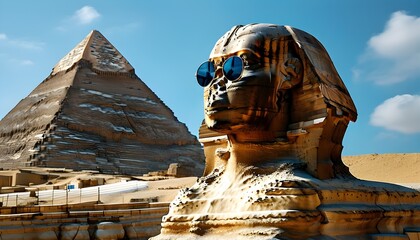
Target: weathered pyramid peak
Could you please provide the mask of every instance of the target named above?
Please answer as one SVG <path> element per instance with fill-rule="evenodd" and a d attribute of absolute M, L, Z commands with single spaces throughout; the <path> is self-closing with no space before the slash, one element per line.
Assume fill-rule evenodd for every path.
<path fill-rule="evenodd" d="M 100 32 L 96 30 L 92 30 L 83 40 L 56 64 L 52 72 L 52 76 L 59 72 L 64 71 L 72 67 L 76 63 L 83 59 L 89 61 L 92 65 L 92 69 L 103 72 L 112 72 L 131 73 L 135 70 L 129 63 L 122 55 Z"/>

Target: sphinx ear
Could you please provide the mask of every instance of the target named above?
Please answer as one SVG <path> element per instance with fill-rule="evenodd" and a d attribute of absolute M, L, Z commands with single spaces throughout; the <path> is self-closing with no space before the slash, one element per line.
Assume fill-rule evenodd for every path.
<path fill-rule="evenodd" d="M 302 79 L 302 65 L 301 61 L 297 58 L 293 57 L 287 59 L 284 63 L 282 67 L 282 72 L 284 75 L 284 77 L 281 84 L 280 85 L 280 89 L 284 90 L 289 89 L 298 84 Z"/>

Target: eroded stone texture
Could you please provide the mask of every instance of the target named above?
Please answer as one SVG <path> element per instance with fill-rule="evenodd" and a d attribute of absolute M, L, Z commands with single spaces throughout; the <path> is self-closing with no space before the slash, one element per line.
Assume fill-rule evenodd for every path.
<path fill-rule="evenodd" d="M 185 125 L 177 120 L 172 111 L 136 76 L 133 68 L 121 54 L 97 31 L 93 31 L 57 64 L 50 75 L 0 121 L 0 166 L 4 168 L 15 168 L 29 166 L 62 167 L 80 170 L 85 169 L 98 170 L 110 173 L 143 174 L 151 171 L 166 170 L 170 163 L 180 162 L 189 173 L 199 175 L 202 171 L 204 157 L 200 145 L 194 136 L 190 134 Z"/>
<path fill-rule="evenodd" d="M 125 232 L 122 224 L 118 223 L 110 222 L 103 222 L 98 224 L 98 228 L 95 233 L 95 239 L 102 240 L 108 240 L 123 239 L 125 234 Z"/>
<path fill-rule="evenodd" d="M 218 41 L 212 51 L 209 61 L 201 65 L 197 73 L 198 83 L 204 87 L 204 123 L 200 131 L 200 140 L 204 146 L 206 158 L 206 166 L 204 174 L 193 187 L 181 190 L 175 200 L 171 203 L 169 213 L 163 218 L 161 234 L 153 239 L 294 239 L 386 239 L 391 235 L 408 237 L 408 232 L 420 232 L 420 194 L 417 190 L 397 185 L 359 180 L 353 177 L 341 160 L 342 141 L 348 122 L 357 120 L 357 112 L 350 95 L 323 46 L 310 34 L 291 27 L 266 24 L 252 24 L 244 26 L 235 26 Z"/>
<path fill-rule="evenodd" d="M 65 240 L 78 240 L 89 239 L 90 237 L 88 230 L 89 225 L 85 224 L 71 223 L 67 224 L 64 224 L 60 225 L 60 230 L 59 228 L 60 235 L 60 239 Z"/>

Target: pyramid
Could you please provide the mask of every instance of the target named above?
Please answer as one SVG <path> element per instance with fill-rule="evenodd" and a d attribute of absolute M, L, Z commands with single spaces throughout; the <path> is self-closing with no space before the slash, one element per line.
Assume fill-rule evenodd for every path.
<path fill-rule="evenodd" d="M 25 98 L 18 103 L 0 122 L 0 167 L 7 169 L 35 166 L 68 168 L 78 170 L 96 170 L 109 173 L 138 174 L 168 169 L 170 163 L 179 163 L 180 168 L 193 174 L 201 175 L 204 163 L 204 157 L 202 149 L 195 136 L 190 133 L 185 125 L 177 120 L 174 114 L 136 74 L 134 69 L 129 63 L 100 32 L 94 30 L 72 50 L 56 64 L 50 75 Z"/>

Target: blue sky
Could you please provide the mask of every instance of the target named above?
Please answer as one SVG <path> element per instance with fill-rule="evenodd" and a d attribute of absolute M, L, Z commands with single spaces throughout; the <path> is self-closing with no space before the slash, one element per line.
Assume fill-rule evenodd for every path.
<path fill-rule="evenodd" d="M 172 1 L 103 1 L 66 1 L 46 0 L 42 1 L 0 0 L 0 118 L 4 117 L 19 101 L 25 97 L 50 74 L 52 67 L 93 29 L 99 30 L 126 58 L 134 67 L 138 76 L 173 110 L 178 119 L 186 124 L 191 132 L 196 135 L 203 116 L 202 88 L 197 84 L 194 75 L 198 66 L 207 59 L 215 42 L 234 25 L 260 22 L 292 26 L 311 33 L 323 43 L 352 96 L 358 109 L 359 117 L 356 123 L 351 122 L 344 139 L 344 155 L 355 155 L 371 153 L 397 153 L 420 152 L 420 0 L 375 0 L 367 1 L 363 0 L 339 1 L 334 0 L 302 1 L 225 1 L 221 0 L 207 1 L 194 0 Z"/>

